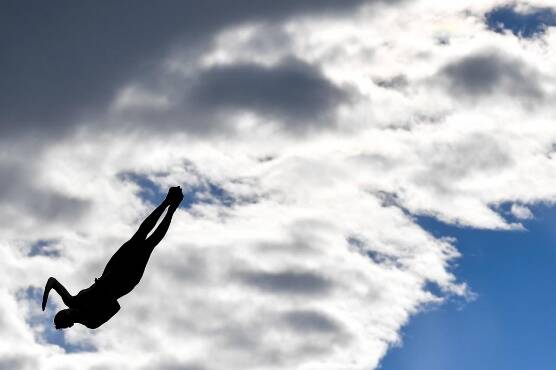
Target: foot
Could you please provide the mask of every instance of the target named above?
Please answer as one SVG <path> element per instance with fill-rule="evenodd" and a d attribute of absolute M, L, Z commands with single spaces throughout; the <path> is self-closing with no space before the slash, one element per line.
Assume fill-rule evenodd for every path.
<path fill-rule="evenodd" d="M 184 197 L 182 192 L 181 187 L 177 186 L 173 187 L 171 187 L 168 192 L 168 194 L 166 198 L 168 202 L 172 205 L 178 206 L 183 199 L 183 197 Z"/>
<path fill-rule="evenodd" d="M 176 206 L 179 206 L 184 197 L 181 187 L 177 187 L 179 188 L 179 192 L 177 192 L 176 199 Z"/>

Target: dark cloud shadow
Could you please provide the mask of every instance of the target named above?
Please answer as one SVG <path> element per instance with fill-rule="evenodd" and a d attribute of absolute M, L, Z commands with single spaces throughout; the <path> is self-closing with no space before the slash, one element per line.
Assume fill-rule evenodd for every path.
<path fill-rule="evenodd" d="M 347 12 L 362 4 L 372 2 L 363 0 L 304 0 L 260 1 L 240 0 L 230 3 L 214 0 L 164 0 L 154 4 L 145 0 L 134 1 L 100 2 L 84 1 L 68 3 L 61 1 L 48 2 L 25 0 L 6 2 L 0 15 L 0 47 L 2 51 L 0 70 L 3 76 L 0 87 L 0 136 L 4 137 L 25 134 L 53 135 L 64 131 L 80 120 L 91 120 L 111 102 L 118 88 L 151 70 L 174 46 L 187 49 L 206 42 L 218 31 L 231 25 L 249 21 L 270 22 L 297 15 Z"/>
<path fill-rule="evenodd" d="M 0 200 L 3 206 L 13 206 L 18 209 L 26 211 L 35 218 L 45 221 L 53 222 L 61 220 L 78 219 L 87 210 L 90 205 L 88 201 L 67 196 L 56 191 L 42 187 L 37 182 L 30 168 L 24 168 L 16 164 L 0 163 Z"/>
<path fill-rule="evenodd" d="M 285 131 L 296 135 L 305 134 L 317 130 L 331 129 L 335 127 L 337 108 L 353 99 L 354 93 L 351 89 L 338 86 L 324 76 L 320 68 L 293 57 L 283 59 L 274 65 L 269 66 L 252 63 L 243 63 L 220 65 L 191 72 L 187 75 L 176 73 L 164 73 L 153 79 L 146 78 L 137 82 L 136 89 L 154 97 L 164 97 L 167 103 L 163 108 L 146 104 L 133 106 L 114 112 L 113 122 L 119 122 L 121 130 L 127 130 L 139 127 L 154 133 L 156 128 L 160 133 L 181 132 L 199 136 L 218 135 L 229 137 L 238 133 L 235 118 L 246 113 L 256 117 L 258 124 L 271 124 Z"/>
<path fill-rule="evenodd" d="M 539 83 L 540 76 L 538 72 L 527 65 L 522 61 L 503 54 L 495 50 L 485 50 L 464 57 L 445 66 L 440 72 L 440 78 L 444 80 L 450 93 L 475 100 L 496 94 L 520 97 L 530 101 L 538 101 L 544 97 L 544 93 Z"/>
<path fill-rule="evenodd" d="M 387 78 L 382 78 L 378 77 L 373 79 L 373 82 L 378 86 L 387 89 L 402 90 L 409 86 L 409 82 L 406 75 L 402 74 L 400 74 Z"/>
<path fill-rule="evenodd" d="M 208 370 L 204 365 L 195 363 L 184 362 L 177 359 L 156 359 L 144 367 L 141 367 L 141 370 L 148 370 L 152 369 L 163 370 Z"/>
<path fill-rule="evenodd" d="M 247 271 L 239 273 L 239 278 L 241 282 L 245 284 L 269 293 L 278 294 L 312 296 L 326 295 L 333 289 L 333 282 L 318 274 L 312 272 L 302 271 L 287 270 L 278 272 L 261 272 Z"/>
<path fill-rule="evenodd" d="M 327 79 L 317 68 L 299 60 L 291 58 L 283 61 L 278 65 L 271 67 L 267 67 L 254 64 L 240 64 L 225 66 L 219 66 L 203 71 L 193 86 L 190 96 L 190 104 L 204 111 L 250 111 L 269 118 L 274 118 L 283 123 L 292 131 L 304 131 L 304 125 L 330 125 L 330 115 L 337 106 L 345 102 L 348 97 L 347 93 Z"/>
<path fill-rule="evenodd" d="M 324 313 L 313 310 L 296 310 L 285 313 L 282 318 L 285 324 L 293 330 L 303 333 L 311 332 L 315 333 L 330 334 L 337 334 L 342 332 L 343 330 L 340 324 L 335 320 Z"/>
<path fill-rule="evenodd" d="M 36 360 L 25 354 L 15 354 L 11 353 L 4 356 L 0 359 L 0 370 L 22 370 L 33 369 L 33 370 L 38 368 L 38 363 Z"/>

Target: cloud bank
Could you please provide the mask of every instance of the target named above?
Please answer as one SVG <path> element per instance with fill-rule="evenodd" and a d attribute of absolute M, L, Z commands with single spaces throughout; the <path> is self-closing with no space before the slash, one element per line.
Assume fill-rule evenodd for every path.
<path fill-rule="evenodd" d="M 553 99 L 556 89 L 554 69 L 556 33 L 549 25 L 534 37 L 493 28 L 488 22 L 489 12 L 509 5 L 501 1 L 455 4 L 425 0 L 421 1 L 329 1 L 235 2 L 233 8 L 216 1 L 165 2 L 158 8 L 142 2 L 122 2 L 96 7 L 85 4 L 27 10 L 22 2 L 3 12 L 0 24 L 13 32 L 0 32 L 6 54 L 0 65 L 5 76 L 0 117 L 0 236 L 0 333 L 0 369 L 365 369 L 376 368 L 390 346 L 403 344 L 402 329 L 414 314 L 447 300 L 473 297 L 473 291 L 451 271 L 459 256 L 456 239 L 435 237 L 419 226 L 419 215 L 467 227 L 521 231 L 521 220 L 533 217 L 528 204 L 554 201 L 556 129 Z M 119 301 L 123 309 L 96 332 L 77 326 L 63 332 L 52 331 L 51 317 L 63 303 L 54 295 L 45 314 L 40 311 L 40 292 L 48 276 L 56 276 L 73 293 L 90 285 L 119 246 L 129 238 L 170 185 L 184 187 L 185 199 L 163 243 L 155 250 L 139 287 Z M 539 10 L 552 6 L 547 1 L 527 4 Z"/>

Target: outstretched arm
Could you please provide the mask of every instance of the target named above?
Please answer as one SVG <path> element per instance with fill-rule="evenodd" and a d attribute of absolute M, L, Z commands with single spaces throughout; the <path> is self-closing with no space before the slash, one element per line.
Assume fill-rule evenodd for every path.
<path fill-rule="evenodd" d="M 46 306 L 49 294 L 51 289 L 54 289 L 61 297 L 63 301 L 66 306 L 71 307 L 73 304 L 74 297 L 65 289 L 65 287 L 54 278 L 50 277 L 47 281 L 44 292 L 43 296 L 42 305 L 42 310 L 44 311 Z"/>

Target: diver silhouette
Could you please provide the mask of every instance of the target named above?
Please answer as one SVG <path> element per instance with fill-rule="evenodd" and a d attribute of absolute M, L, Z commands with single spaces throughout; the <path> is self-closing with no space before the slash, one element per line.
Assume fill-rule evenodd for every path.
<path fill-rule="evenodd" d="M 54 317 L 54 322 L 56 329 L 71 328 L 75 323 L 79 323 L 91 329 L 96 329 L 107 321 L 119 311 L 120 307 L 117 299 L 131 292 L 141 279 L 152 251 L 165 235 L 169 227 L 173 215 L 183 198 L 183 194 L 180 186 L 170 188 L 164 201 L 145 219 L 131 239 L 123 244 L 109 260 L 100 278 L 96 279 L 89 288 L 81 290 L 77 295 L 72 296 L 56 278 L 50 277 L 47 281 L 43 295 L 42 308 L 44 312 L 50 290 L 54 289 L 61 297 L 65 305 L 70 308 L 60 310 Z M 154 228 L 167 207 L 168 209 L 165 216 L 156 229 L 148 236 L 149 232 Z"/>

